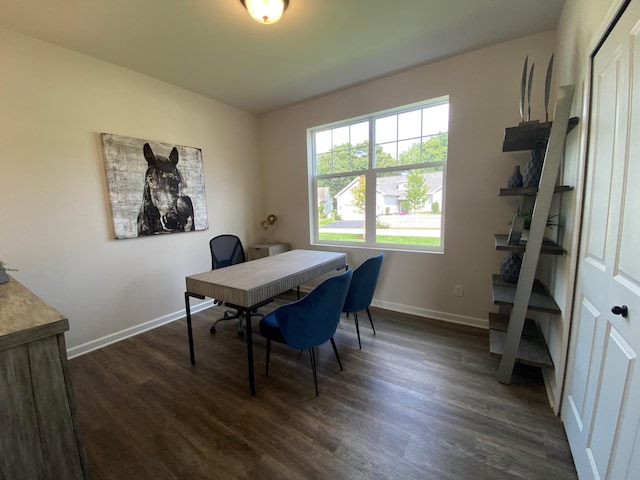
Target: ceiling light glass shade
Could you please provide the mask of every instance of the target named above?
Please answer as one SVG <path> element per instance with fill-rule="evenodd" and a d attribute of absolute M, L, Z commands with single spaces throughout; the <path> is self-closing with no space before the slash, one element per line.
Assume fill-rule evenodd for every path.
<path fill-rule="evenodd" d="M 284 11 L 288 7 L 289 0 L 240 0 L 246 8 L 253 19 L 262 24 L 271 24 L 276 22 L 281 18 Z"/>

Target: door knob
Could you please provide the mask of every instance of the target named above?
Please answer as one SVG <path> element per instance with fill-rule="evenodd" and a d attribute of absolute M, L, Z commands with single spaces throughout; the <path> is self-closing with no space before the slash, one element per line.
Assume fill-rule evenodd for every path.
<path fill-rule="evenodd" d="M 626 305 L 621 305 L 623 306 L 615 306 L 611 308 L 612 313 L 616 315 L 621 315 L 625 319 L 628 315 L 628 309 Z"/>

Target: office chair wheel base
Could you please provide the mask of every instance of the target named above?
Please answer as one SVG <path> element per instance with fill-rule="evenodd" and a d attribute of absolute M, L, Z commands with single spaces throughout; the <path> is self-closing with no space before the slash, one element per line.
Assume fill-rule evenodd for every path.
<path fill-rule="evenodd" d="M 210 329 L 210 334 L 215 334 L 216 332 L 216 327 L 214 326 L 213 325 Z"/>

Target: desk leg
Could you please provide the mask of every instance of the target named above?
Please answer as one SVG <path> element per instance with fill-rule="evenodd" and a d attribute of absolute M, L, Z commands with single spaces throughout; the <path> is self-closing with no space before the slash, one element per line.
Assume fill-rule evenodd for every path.
<path fill-rule="evenodd" d="M 246 329 L 247 351 L 248 365 L 249 381 L 250 391 L 251 395 L 255 395 L 254 366 L 253 356 L 252 337 L 251 312 L 249 308 L 245 313 L 246 323 L 245 321 Z"/>
<path fill-rule="evenodd" d="M 190 307 L 190 303 L 189 299 L 190 295 L 189 292 L 185 292 L 185 305 L 187 324 L 188 333 L 188 337 L 190 352 L 190 358 L 191 364 L 195 364 L 195 357 L 193 340 L 192 325 Z"/>

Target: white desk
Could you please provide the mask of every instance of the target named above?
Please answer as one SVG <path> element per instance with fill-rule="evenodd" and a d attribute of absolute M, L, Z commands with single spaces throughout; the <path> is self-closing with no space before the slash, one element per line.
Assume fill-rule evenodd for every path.
<path fill-rule="evenodd" d="M 238 306 L 245 316 L 250 393 L 255 396 L 251 319 L 251 312 L 267 303 L 275 296 L 329 272 L 347 267 L 346 254 L 342 253 L 303 250 L 293 250 L 284 253 L 205 272 L 195 275 L 186 277 L 185 301 L 191 363 L 195 364 L 189 297 L 203 298 L 208 297 L 225 301 Z"/>

